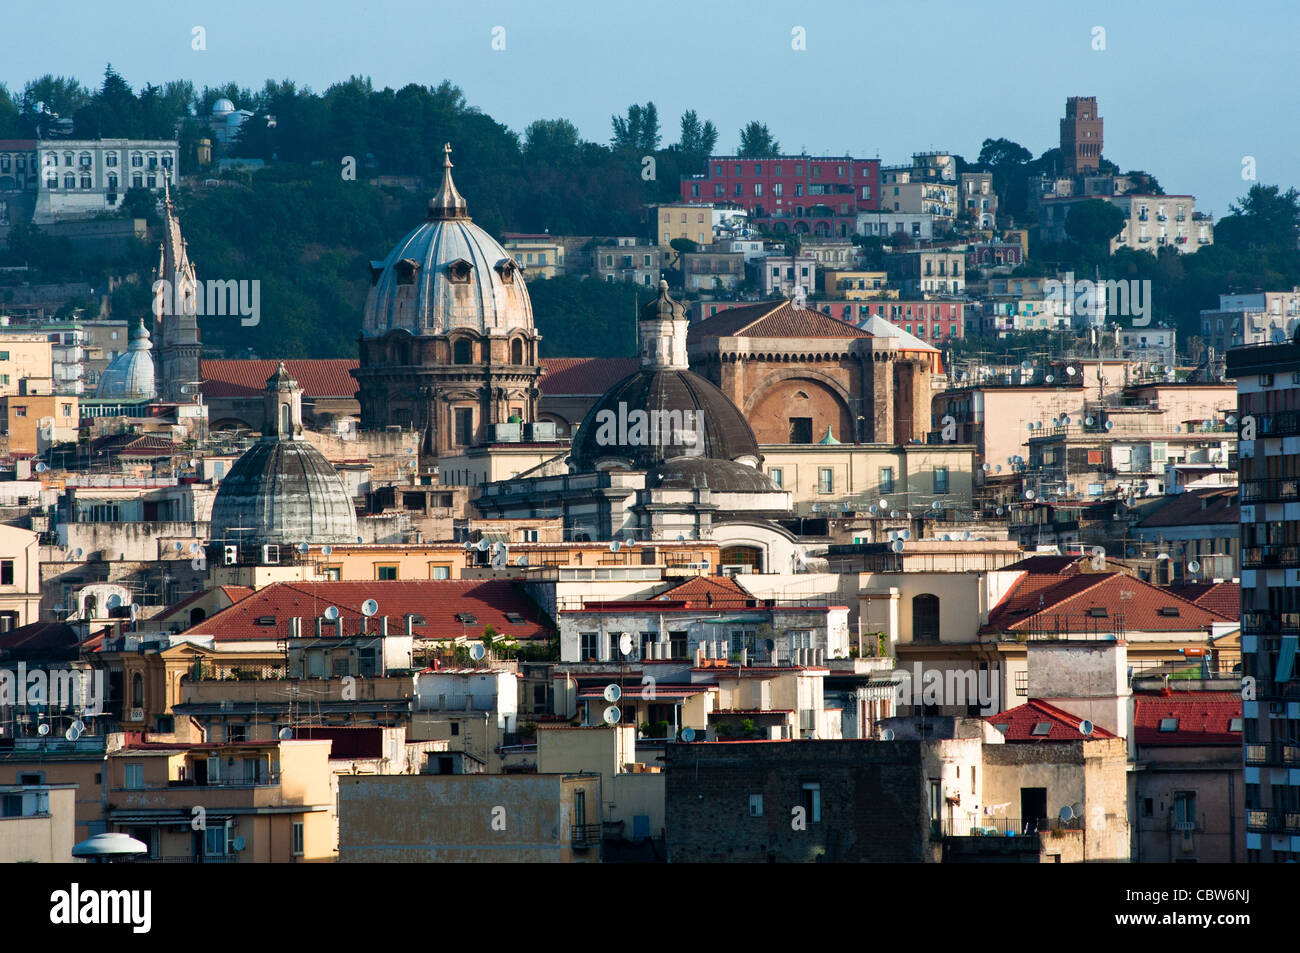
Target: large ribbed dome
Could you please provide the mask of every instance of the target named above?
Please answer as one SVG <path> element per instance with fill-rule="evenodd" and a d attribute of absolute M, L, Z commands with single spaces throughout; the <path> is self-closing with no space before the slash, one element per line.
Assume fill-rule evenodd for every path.
<path fill-rule="evenodd" d="M 112 360 L 101 376 L 96 389 L 95 398 L 119 400 L 152 400 L 156 396 L 155 367 L 152 356 L 150 337 L 141 321 L 131 333 L 128 350 Z"/>
<path fill-rule="evenodd" d="M 469 219 L 466 201 L 457 191 L 451 177 L 450 145 L 446 146 L 443 186 L 429 203 L 428 220 L 403 238 L 382 262 L 371 262 L 373 285 L 365 305 L 362 334 L 373 337 L 382 336 L 393 330 L 405 330 L 414 335 L 444 334 L 456 328 L 468 328 L 483 334 L 503 334 L 511 330 L 533 328 L 533 318 L 529 296 L 515 261 L 496 240 Z"/>
<path fill-rule="evenodd" d="M 570 471 L 583 472 L 609 467 L 650 470 L 667 460 L 682 457 L 701 457 L 758 467 L 762 459 L 753 430 L 739 410 L 715 384 L 687 369 L 685 347 L 687 321 L 684 307 L 669 296 L 666 281 L 661 283 L 658 297 L 642 308 L 639 323 L 643 368 L 614 385 L 589 411 L 575 435 L 569 458 Z M 669 431 L 680 428 L 690 432 L 691 437 L 678 441 Z"/>
<path fill-rule="evenodd" d="M 213 503 L 209 536 L 214 544 L 233 543 L 254 546 L 270 543 L 285 545 L 357 542 L 357 524 L 354 505 L 338 473 L 316 448 L 302 438 L 300 391 L 282 364 L 269 380 L 266 392 L 268 426 L 262 439 L 237 460 L 221 483 Z"/>

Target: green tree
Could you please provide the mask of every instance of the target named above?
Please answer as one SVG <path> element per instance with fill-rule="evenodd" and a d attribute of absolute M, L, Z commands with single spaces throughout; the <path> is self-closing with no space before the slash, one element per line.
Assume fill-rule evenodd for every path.
<path fill-rule="evenodd" d="M 750 122 L 740 130 L 740 144 L 737 154 L 743 158 L 760 158 L 780 155 L 780 143 L 776 141 L 765 123 L 756 120 Z"/>
<path fill-rule="evenodd" d="M 718 137 L 717 129 L 711 121 L 700 122 L 695 110 L 688 110 L 682 114 L 680 122 L 680 139 L 678 147 L 681 152 L 692 159 L 706 158 L 713 153 Z"/>
<path fill-rule="evenodd" d="M 977 161 L 979 165 L 990 171 L 1025 164 L 1033 158 L 1032 153 L 1021 145 L 1005 138 L 985 138 Z"/>
<path fill-rule="evenodd" d="M 611 144 L 614 150 L 635 152 L 639 154 L 653 153 L 658 149 L 661 136 L 656 108 L 654 102 L 649 102 L 643 107 L 635 103 L 629 106 L 626 116 L 611 116 L 613 134 Z"/>
<path fill-rule="evenodd" d="M 1102 199 L 1092 199 L 1071 206 L 1065 225 L 1066 232 L 1070 239 L 1085 245 L 1105 245 L 1122 231 L 1125 223 L 1125 215 L 1121 209 Z"/>
<path fill-rule="evenodd" d="M 1244 197 L 1229 206 L 1232 215 L 1225 217 L 1216 224 L 1215 241 L 1226 247 L 1238 250 L 1251 250 L 1265 248 L 1294 251 L 1300 222 L 1300 193 L 1293 187 L 1282 193 L 1279 185 L 1254 184 Z"/>

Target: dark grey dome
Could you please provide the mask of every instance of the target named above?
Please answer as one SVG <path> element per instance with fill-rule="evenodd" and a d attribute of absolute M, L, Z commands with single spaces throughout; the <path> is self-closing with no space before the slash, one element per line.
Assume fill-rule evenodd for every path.
<path fill-rule="evenodd" d="M 301 416 L 301 390 L 282 364 L 268 380 L 264 395 L 267 425 L 261 440 L 240 457 L 220 484 L 211 513 L 210 538 L 214 544 L 237 543 L 244 545 L 280 544 L 285 545 L 357 542 L 357 520 L 352 500 L 336 470 L 303 436 Z"/>
<path fill-rule="evenodd" d="M 762 460 L 753 430 L 737 408 L 716 385 L 690 371 L 673 368 L 644 368 L 621 381 L 604 394 L 586 415 L 574 439 L 568 463 L 572 472 L 587 472 L 611 465 L 646 471 L 666 460 L 682 456 L 731 461 L 742 460 L 755 466 Z M 649 434 L 639 439 L 629 426 L 617 426 L 621 421 L 629 419 L 634 411 L 662 415 L 655 419 L 685 428 L 703 439 L 703 447 L 663 438 L 664 423 L 656 440 Z M 612 420 L 615 427 L 602 426 Z"/>
<path fill-rule="evenodd" d="M 337 472 L 313 445 L 300 440 L 260 441 L 238 459 L 220 485 L 213 504 L 210 533 L 213 542 L 238 542 L 242 544 L 355 543 L 357 539 L 355 508 Z"/>
<path fill-rule="evenodd" d="M 711 459 L 700 457 L 676 457 L 659 465 L 647 473 L 646 484 L 647 489 L 661 488 L 668 489 L 707 489 L 717 492 L 780 492 L 764 472 L 753 467 L 727 460 Z"/>

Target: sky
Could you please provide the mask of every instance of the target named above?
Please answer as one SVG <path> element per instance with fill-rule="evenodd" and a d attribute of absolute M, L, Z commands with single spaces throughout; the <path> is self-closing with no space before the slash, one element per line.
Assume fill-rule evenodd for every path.
<path fill-rule="evenodd" d="M 134 87 L 187 78 L 200 87 L 231 82 L 259 90 L 266 78 L 289 79 L 318 91 L 354 75 L 369 76 L 376 87 L 454 82 L 472 104 L 520 133 L 535 118 L 568 118 L 589 141 L 609 141 L 611 115 L 652 99 L 658 108 L 665 146 L 677 140 L 677 118 L 688 108 L 719 127 L 718 152 L 734 152 L 742 125 L 755 118 L 767 123 L 785 151 L 880 158 L 898 164 L 917 151 L 948 150 L 975 161 L 984 138 L 1008 137 L 1038 154 L 1056 145 L 1067 96 L 1096 95 L 1104 125 L 1104 155 L 1124 170 L 1143 169 L 1156 175 L 1166 192 L 1197 196 L 1197 209 L 1219 216 L 1254 183 L 1242 177 L 1249 156 L 1259 183 L 1300 186 L 1300 77 L 1293 62 L 1300 7 L 1296 0 L 1095 2 L 934 0 L 926 5 L 872 0 L 806 0 L 801 4 L 763 0 L 560 0 L 456 0 L 225 0 L 221 4 L 139 0 L 126 5 L 68 0 L 54 16 L 47 0 L 5 0 L 5 25 L 0 34 L 0 80 L 16 95 L 27 81 L 48 73 L 73 76 L 94 89 L 108 62 Z M 194 28 L 202 26 L 206 49 L 194 50 Z"/>

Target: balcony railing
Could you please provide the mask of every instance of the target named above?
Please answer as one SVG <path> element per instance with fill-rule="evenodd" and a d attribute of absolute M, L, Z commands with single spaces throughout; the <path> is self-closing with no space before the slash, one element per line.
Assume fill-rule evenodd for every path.
<path fill-rule="evenodd" d="M 591 824 L 573 825 L 571 833 L 571 845 L 576 848 L 585 848 L 599 845 L 602 837 L 602 824 Z"/>
<path fill-rule="evenodd" d="M 1249 611 L 1242 614 L 1242 632 L 1247 635 L 1291 635 L 1300 634 L 1300 613 L 1290 612 Z"/>
<path fill-rule="evenodd" d="M 1292 436 L 1300 434 L 1300 412 L 1292 411 L 1282 411 L 1271 413 L 1259 413 L 1253 414 L 1256 436 Z M 1243 415 L 1243 422 L 1239 424 L 1239 432 L 1247 426 L 1244 422 L 1244 416 L 1253 416 L 1247 413 Z"/>
<path fill-rule="evenodd" d="M 1295 765 L 1300 764 L 1300 746 L 1278 742 L 1270 743 L 1254 743 L 1245 745 L 1245 762 L 1249 765 Z"/>
<path fill-rule="evenodd" d="M 982 816 L 971 819 L 960 819 L 944 820 L 941 825 L 942 836 L 946 838 L 961 837 L 1001 837 L 1028 836 L 1055 830 L 1084 830 L 1083 819 L 1076 817 L 1066 821 L 1057 818 L 1023 819 L 1000 816 Z"/>
<path fill-rule="evenodd" d="M 235 863 L 238 855 L 232 854 L 227 855 L 198 856 L 190 855 L 165 855 L 154 857 L 141 857 L 138 862 L 143 863 L 159 863 L 163 864 L 186 863 Z"/>
<path fill-rule="evenodd" d="M 1295 501 L 1300 498 L 1300 480 L 1293 478 L 1272 478 L 1274 479 L 1252 480 L 1242 482 L 1240 487 L 1242 503 Z"/>
<path fill-rule="evenodd" d="M 1243 550 L 1242 563 L 1243 567 L 1248 569 L 1269 568 L 1293 568 L 1300 567 L 1300 547 L 1293 545 L 1266 545 L 1262 546 L 1248 547 Z"/>
<path fill-rule="evenodd" d="M 1247 830 L 1251 832 L 1265 832 L 1295 834 L 1300 834 L 1300 812 L 1274 809 L 1253 809 L 1246 812 L 1246 822 Z"/>

